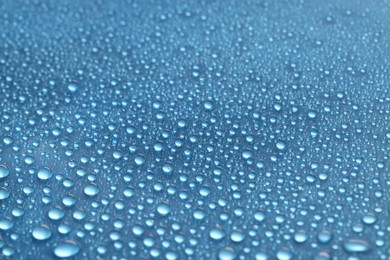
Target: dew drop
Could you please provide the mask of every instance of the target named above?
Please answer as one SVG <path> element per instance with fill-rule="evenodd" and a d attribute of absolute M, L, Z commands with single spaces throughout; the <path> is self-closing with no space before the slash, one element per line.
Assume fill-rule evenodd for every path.
<path fill-rule="evenodd" d="M 280 140 L 278 141 L 277 141 L 276 145 L 277 149 L 282 150 L 284 150 L 286 147 L 286 142 L 281 140 Z"/>
<path fill-rule="evenodd" d="M 157 211 L 159 214 L 160 215 L 164 217 L 170 214 L 171 212 L 171 208 L 168 204 L 162 203 L 157 206 Z"/>
<path fill-rule="evenodd" d="M 230 247 L 226 247 L 219 251 L 218 255 L 218 259 L 221 260 L 232 260 L 236 259 L 237 255 L 233 249 L 233 248 Z"/>
<path fill-rule="evenodd" d="M 134 160 L 137 165 L 143 165 L 145 162 L 145 158 L 141 156 L 136 156 Z"/>
<path fill-rule="evenodd" d="M 0 180 L 6 178 L 9 174 L 9 170 L 7 166 L 5 165 L 0 165 Z"/>
<path fill-rule="evenodd" d="M 0 200 L 4 200 L 8 198 L 9 198 L 10 194 L 10 192 L 5 188 L 0 188 Z"/>
<path fill-rule="evenodd" d="M 231 235 L 230 237 L 233 242 L 239 243 L 243 241 L 245 239 L 245 235 L 243 233 L 236 231 L 234 231 Z"/>
<path fill-rule="evenodd" d="M 71 242 L 66 242 L 59 245 L 54 249 L 54 253 L 57 257 L 61 258 L 65 258 L 72 257 L 78 254 L 80 250 L 80 249 L 75 243 Z"/>
<path fill-rule="evenodd" d="M 50 179 L 53 175 L 53 173 L 47 168 L 43 168 L 38 171 L 37 175 L 40 180 L 46 180 Z"/>
<path fill-rule="evenodd" d="M 92 197 L 96 196 L 99 192 L 99 188 L 95 185 L 93 184 L 89 184 L 84 188 L 84 192 L 87 196 Z"/>
<path fill-rule="evenodd" d="M 170 174 L 173 170 L 173 166 L 170 164 L 165 164 L 162 169 L 163 169 L 163 172 L 167 174 Z"/>
<path fill-rule="evenodd" d="M 45 240 L 49 239 L 52 235 L 52 233 L 48 227 L 46 226 L 36 226 L 32 231 L 32 236 L 37 240 Z"/>
<path fill-rule="evenodd" d="M 68 86 L 68 90 L 72 93 L 74 93 L 78 90 L 79 86 L 77 83 L 70 83 Z"/>
<path fill-rule="evenodd" d="M 349 253 L 362 253 L 367 252 L 370 250 L 370 246 L 368 242 L 363 240 L 357 239 L 350 239 L 344 242 L 344 249 Z"/>
<path fill-rule="evenodd" d="M 1 219 L 0 222 L 0 229 L 6 231 L 10 229 L 14 226 L 14 224 L 11 220 L 7 219 Z"/>
<path fill-rule="evenodd" d="M 225 236 L 225 232 L 223 230 L 216 228 L 214 228 L 210 230 L 209 235 L 211 239 L 216 240 L 220 240 L 224 238 Z"/>

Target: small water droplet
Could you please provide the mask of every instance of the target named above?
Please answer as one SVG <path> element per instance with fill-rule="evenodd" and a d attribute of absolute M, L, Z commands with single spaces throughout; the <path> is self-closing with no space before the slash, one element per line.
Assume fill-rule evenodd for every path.
<path fill-rule="evenodd" d="M 276 145 L 277 149 L 282 150 L 284 150 L 286 147 L 286 142 L 281 140 L 280 140 L 276 142 Z"/>
<path fill-rule="evenodd" d="M 68 86 L 68 90 L 72 93 L 74 93 L 78 90 L 79 86 L 77 83 L 70 83 Z"/>

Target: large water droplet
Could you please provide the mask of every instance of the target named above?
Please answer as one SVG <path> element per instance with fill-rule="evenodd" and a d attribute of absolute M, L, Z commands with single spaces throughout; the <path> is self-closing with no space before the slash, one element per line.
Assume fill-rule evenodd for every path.
<path fill-rule="evenodd" d="M 173 166 L 169 164 L 165 164 L 163 167 L 163 169 L 164 173 L 169 174 L 173 171 Z"/>
<path fill-rule="evenodd" d="M 282 150 L 284 150 L 286 147 L 286 142 L 281 140 L 280 140 L 276 142 L 276 145 L 277 149 Z"/>
<path fill-rule="evenodd" d="M 344 249 L 349 253 L 361 253 L 368 252 L 370 249 L 370 244 L 366 241 L 358 239 L 350 239 L 344 242 Z"/>
<path fill-rule="evenodd" d="M 245 235 L 242 232 L 234 231 L 231 235 L 230 237 L 232 241 L 237 243 L 241 242 L 245 239 Z"/>
<path fill-rule="evenodd" d="M 9 170 L 7 166 L 5 165 L 0 165 L 0 180 L 6 178 L 9 174 Z"/>
<path fill-rule="evenodd" d="M 34 228 L 32 232 L 32 236 L 37 240 L 45 240 L 49 239 L 52 235 L 52 233 L 48 227 L 46 226 L 38 226 Z"/>
<path fill-rule="evenodd" d="M 218 259 L 221 260 L 232 260 L 236 259 L 237 255 L 237 253 L 230 247 L 226 247 L 219 251 L 218 255 Z"/>
<path fill-rule="evenodd" d="M 71 242 L 66 242 L 59 245 L 54 249 L 54 253 L 57 257 L 62 258 L 66 258 L 74 256 L 78 254 L 80 250 L 80 249 L 75 243 Z"/>
<path fill-rule="evenodd" d="M 0 222 L 0 229 L 6 231 L 10 229 L 14 226 L 14 224 L 11 220 L 7 219 L 1 219 Z"/>
<path fill-rule="evenodd" d="M 43 168 L 39 170 L 37 175 L 40 180 L 47 180 L 51 178 L 53 174 L 52 173 L 48 168 Z"/>
<path fill-rule="evenodd" d="M 96 185 L 92 184 L 87 185 L 84 189 L 84 192 L 86 195 L 91 197 L 95 196 L 99 193 L 99 189 Z"/>
<path fill-rule="evenodd" d="M 168 204 L 162 203 L 157 206 L 157 212 L 162 216 L 166 216 L 171 213 L 171 208 Z"/>
<path fill-rule="evenodd" d="M 10 194 L 10 192 L 5 188 L 0 188 L 0 200 L 4 200 L 8 198 L 9 198 Z"/>

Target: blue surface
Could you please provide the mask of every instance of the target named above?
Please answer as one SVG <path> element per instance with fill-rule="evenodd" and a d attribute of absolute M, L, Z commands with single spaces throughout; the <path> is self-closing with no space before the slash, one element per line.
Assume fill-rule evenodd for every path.
<path fill-rule="evenodd" d="M 16 1 L 0 1 L 0 251 L 2 259 L 219 259 L 390 259 L 389 172 L 390 130 L 390 4 L 389 0 L 355 1 L 273 1 Z"/>

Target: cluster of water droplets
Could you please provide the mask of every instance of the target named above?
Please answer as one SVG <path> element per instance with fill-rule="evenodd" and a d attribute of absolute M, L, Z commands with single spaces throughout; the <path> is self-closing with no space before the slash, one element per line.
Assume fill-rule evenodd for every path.
<path fill-rule="evenodd" d="M 387 10 L 365 1 L 358 5 L 336 1 L 318 4 L 301 1 L 183 1 L 167 5 L 152 1 L 101 1 L 22 3 L 7 0 L 1 6 L 0 81 L 0 258 L 25 259 L 59 258 L 88 259 L 280 259 L 388 259 L 390 255 L 389 232 L 389 184 L 390 106 L 388 62 L 390 22 L 383 14 Z"/>

